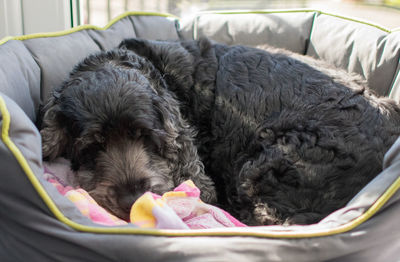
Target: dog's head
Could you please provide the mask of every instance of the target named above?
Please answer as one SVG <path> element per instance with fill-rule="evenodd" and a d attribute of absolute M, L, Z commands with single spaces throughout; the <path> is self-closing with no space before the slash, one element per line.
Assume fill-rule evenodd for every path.
<path fill-rule="evenodd" d="M 175 139 L 180 135 L 175 123 L 180 117 L 176 110 L 177 102 L 165 92 L 162 78 L 148 61 L 126 50 L 119 50 L 92 55 L 78 65 L 61 88 L 55 91 L 46 106 L 41 133 L 43 141 L 43 153 L 45 158 L 51 159 L 58 156 L 64 156 L 70 159 L 74 170 L 78 171 L 78 179 L 80 186 L 89 192 L 97 202 L 119 217 L 127 219 L 131 206 L 138 196 L 147 191 L 162 193 L 173 188 L 174 184 L 170 172 L 174 167 L 170 160 L 173 154 L 179 147 Z"/>

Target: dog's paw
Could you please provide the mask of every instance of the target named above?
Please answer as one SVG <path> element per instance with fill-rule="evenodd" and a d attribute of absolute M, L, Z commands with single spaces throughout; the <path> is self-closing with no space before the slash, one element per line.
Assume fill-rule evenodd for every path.
<path fill-rule="evenodd" d="M 282 224 L 282 221 L 277 214 L 276 210 L 268 206 L 268 204 L 264 203 L 258 203 L 254 205 L 253 214 L 253 220 L 254 218 L 256 224 L 261 225 L 271 225 Z"/>
<path fill-rule="evenodd" d="M 238 186 L 239 192 L 251 198 L 252 197 L 262 195 L 268 195 L 277 190 L 277 188 L 290 187 L 294 187 L 298 186 L 299 180 L 299 175 L 298 171 L 290 160 L 285 157 L 283 153 L 278 150 L 272 150 L 259 155 L 258 159 L 247 161 L 242 167 L 239 174 Z"/>
<path fill-rule="evenodd" d="M 244 197 L 251 198 L 257 196 L 261 194 L 266 193 L 279 185 L 278 178 L 280 174 L 277 163 L 265 161 L 266 162 L 261 162 L 257 160 L 249 161 L 244 164 L 241 169 L 239 175 L 238 185 L 237 186 L 239 195 L 242 199 Z"/>
<path fill-rule="evenodd" d="M 247 225 L 251 226 L 270 225 L 282 224 L 283 223 L 282 219 L 278 215 L 276 210 L 268 206 L 268 204 L 266 203 L 254 202 L 256 203 L 249 203 L 245 206 L 243 206 L 239 213 L 240 220 Z"/>

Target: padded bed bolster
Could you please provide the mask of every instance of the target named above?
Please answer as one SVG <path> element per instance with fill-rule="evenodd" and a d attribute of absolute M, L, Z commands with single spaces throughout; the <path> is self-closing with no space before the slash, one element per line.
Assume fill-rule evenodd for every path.
<path fill-rule="evenodd" d="M 40 100 L 40 69 L 34 59 L 21 41 L 10 40 L 0 46 L 0 92 L 2 92 L 14 100 L 24 111 L 32 121 L 35 121 L 38 107 Z"/>
<path fill-rule="evenodd" d="M 88 32 L 98 46 L 102 50 L 108 50 L 117 47 L 122 40 L 128 38 L 137 37 L 155 40 L 177 40 L 179 39 L 176 28 L 176 18 L 159 16 L 128 16 L 118 20 L 105 30 L 89 30 Z"/>
<path fill-rule="evenodd" d="M 136 33 L 133 26 L 132 18 L 128 16 L 120 20 L 113 24 L 105 30 L 88 30 L 89 37 L 90 36 L 101 50 L 108 50 L 114 48 L 119 45 L 119 44 L 123 39 L 131 37 L 136 37 Z"/>
<path fill-rule="evenodd" d="M 399 32 L 391 33 L 382 28 L 330 15 L 318 14 L 315 19 L 309 47 L 306 54 L 318 58 L 319 58 L 338 67 L 343 68 L 350 72 L 354 72 L 364 76 L 368 82 L 370 87 L 382 96 L 388 96 L 391 89 L 397 66 L 399 62 L 400 50 L 399 40 L 400 41 Z"/>
<path fill-rule="evenodd" d="M 41 98 L 44 102 L 52 89 L 60 85 L 67 77 L 75 65 L 89 54 L 101 50 L 90 36 L 86 30 L 83 30 L 72 34 L 55 37 L 41 38 L 28 39 L 24 41 L 25 46 L 28 48 L 41 70 Z"/>
<path fill-rule="evenodd" d="M 173 17 L 153 16 L 131 16 L 132 21 L 137 37 L 152 40 L 179 40 L 179 37 L 177 31 L 178 22 L 177 18 Z"/>
<path fill-rule="evenodd" d="M 267 43 L 271 46 L 282 48 L 301 54 L 305 53 L 315 12 L 284 12 L 280 13 L 276 12 L 230 13 L 223 13 L 217 13 L 201 14 L 191 20 L 183 20 L 180 34 L 183 39 L 198 39 L 201 37 L 208 37 L 219 42 L 227 44 L 240 44 L 254 46 L 263 45 Z"/>

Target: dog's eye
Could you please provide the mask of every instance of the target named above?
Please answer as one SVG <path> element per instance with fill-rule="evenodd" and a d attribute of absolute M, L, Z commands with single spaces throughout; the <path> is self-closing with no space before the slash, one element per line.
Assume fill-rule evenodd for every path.
<path fill-rule="evenodd" d="M 66 124 L 65 126 L 67 127 L 68 131 L 72 136 L 73 137 L 79 137 L 82 131 L 82 128 L 80 124 L 76 122 L 69 119 L 68 118 L 65 122 Z"/>

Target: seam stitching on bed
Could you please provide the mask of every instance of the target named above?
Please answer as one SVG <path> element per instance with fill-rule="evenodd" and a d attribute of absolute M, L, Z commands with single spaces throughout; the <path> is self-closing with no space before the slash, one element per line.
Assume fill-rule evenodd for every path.
<path fill-rule="evenodd" d="M 309 47 L 311 43 L 311 39 L 314 28 L 314 27 L 316 20 L 317 16 L 319 13 L 320 12 L 315 12 L 313 16 L 312 22 L 309 34 L 309 36 L 306 42 L 306 46 L 304 51 L 304 55 L 306 55 L 308 52 Z"/>
<path fill-rule="evenodd" d="M 398 56 L 399 56 L 397 60 L 398 62 L 396 67 L 396 71 L 393 78 L 392 77 L 392 82 L 390 86 L 389 91 L 387 95 L 389 97 L 391 97 L 392 92 L 394 91 L 396 82 L 400 81 L 400 50 L 399 48 L 399 52 Z M 400 89 L 400 86 L 399 87 Z"/>

